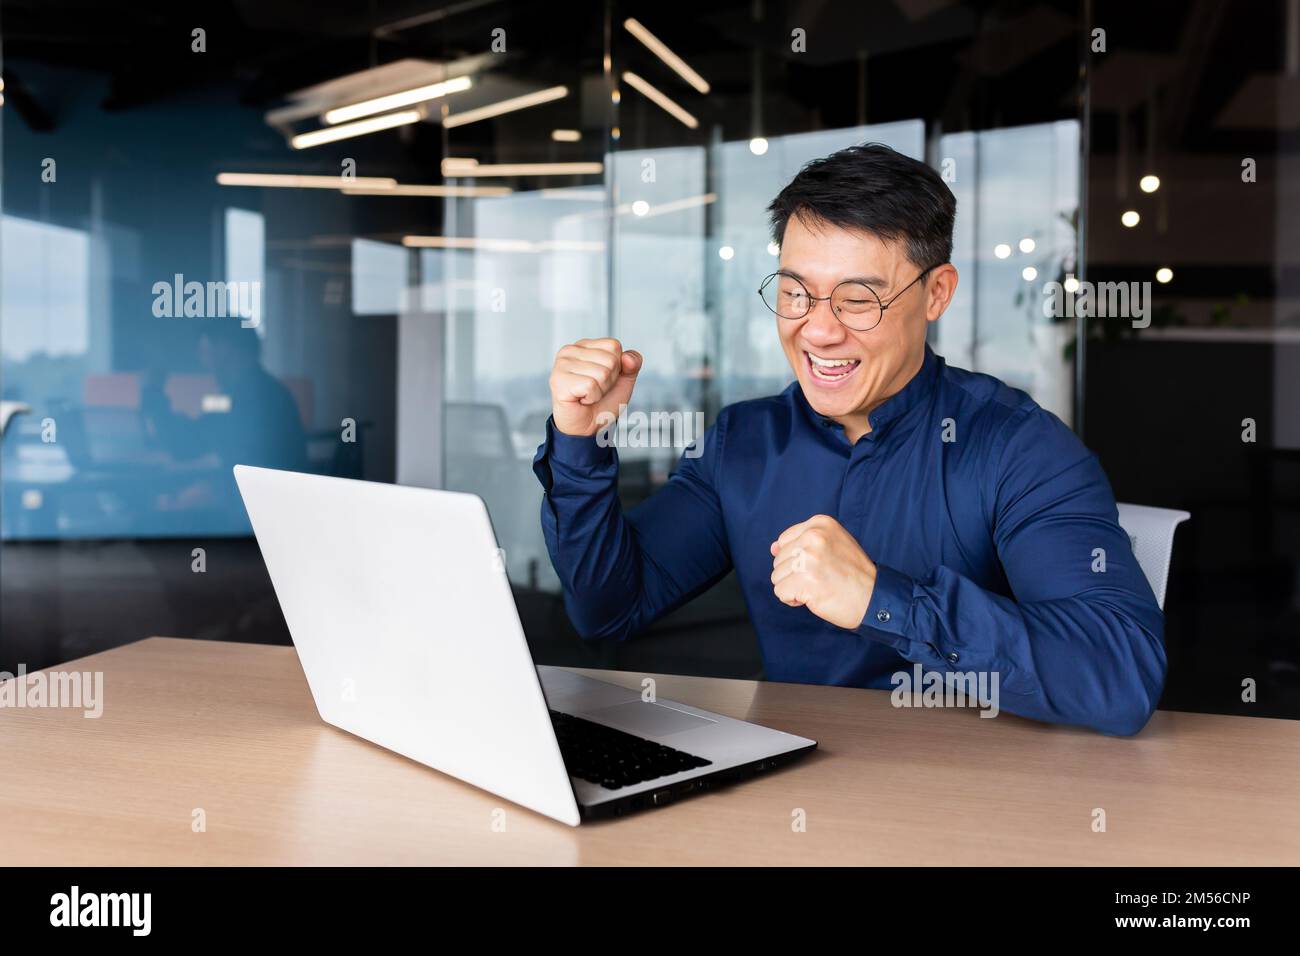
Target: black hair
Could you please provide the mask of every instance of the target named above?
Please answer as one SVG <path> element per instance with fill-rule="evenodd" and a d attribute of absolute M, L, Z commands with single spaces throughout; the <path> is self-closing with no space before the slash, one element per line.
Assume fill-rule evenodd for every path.
<path fill-rule="evenodd" d="M 902 241 L 906 256 L 919 268 L 926 269 L 950 261 L 957 199 L 934 168 L 878 142 L 852 146 L 807 163 L 769 205 L 773 241 L 780 244 L 791 215 L 811 224 L 826 223 L 842 228 L 861 230 L 887 241 Z"/>

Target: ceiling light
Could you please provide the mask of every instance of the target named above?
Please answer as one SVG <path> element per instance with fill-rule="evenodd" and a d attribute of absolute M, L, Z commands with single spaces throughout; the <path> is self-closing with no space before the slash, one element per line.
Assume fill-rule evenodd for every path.
<path fill-rule="evenodd" d="M 653 217 L 713 203 L 717 200 L 717 193 L 709 193 L 666 202 L 655 206 L 648 211 L 647 216 Z"/>
<path fill-rule="evenodd" d="M 466 186 L 455 186 L 435 184 L 397 184 L 387 187 L 361 187 L 345 186 L 342 191 L 346 194 L 357 195 L 419 197 L 488 197 L 509 195 L 514 191 L 508 187 Z"/>
<path fill-rule="evenodd" d="M 221 172 L 216 177 L 217 183 L 224 186 L 237 186 L 287 188 L 324 188 L 341 189 L 364 188 L 387 189 L 397 186 L 396 179 L 376 177 L 363 177 L 345 178 L 340 175 L 301 175 Z"/>
<path fill-rule="evenodd" d="M 408 235 L 402 238 L 402 245 L 409 248 L 465 249 L 498 252 L 536 253 L 561 251 L 604 252 L 605 244 L 599 241 L 573 240 L 546 240 L 538 241 L 518 239 L 504 239 L 480 237 L 455 237 Z"/>
<path fill-rule="evenodd" d="M 719 256 L 725 261 L 729 261 L 734 258 L 735 252 L 732 246 L 725 245 L 719 248 Z"/>
<path fill-rule="evenodd" d="M 1033 281 L 1037 278 L 1038 272 L 1036 268 L 1032 266 L 1027 266 L 1022 271 L 1022 278 L 1026 281 Z"/>
<path fill-rule="evenodd" d="M 578 142 L 581 138 L 581 134 L 579 130 L 565 129 L 554 129 L 551 134 L 552 140 L 558 142 Z"/>
<path fill-rule="evenodd" d="M 354 122 L 325 128 L 293 136 L 289 145 L 294 149 L 304 149 L 330 142 L 346 139 L 417 122 L 422 119 L 423 113 L 419 110 L 408 110 L 373 117 Z"/>
<path fill-rule="evenodd" d="M 1134 210 L 1126 210 L 1121 217 L 1121 222 L 1125 227 L 1132 228 L 1138 225 L 1140 221 L 1140 214 Z"/>
<path fill-rule="evenodd" d="M 767 139 L 763 137 L 755 137 L 750 140 L 749 144 L 749 148 L 752 154 L 756 156 L 762 156 L 768 151 L 769 145 Z"/>
<path fill-rule="evenodd" d="M 633 87 L 689 128 L 694 129 L 698 127 L 698 120 L 691 114 L 660 91 L 635 73 L 625 71 L 622 75 L 624 82 Z"/>
<path fill-rule="evenodd" d="M 606 197 L 604 189 L 596 187 L 569 187 L 567 188 L 552 188 L 538 190 L 536 194 L 544 199 L 584 201 L 593 202 L 603 202 Z"/>
<path fill-rule="evenodd" d="M 568 87 L 560 85 L 511 98 L 481 107 L 444 116 L 442 121 L 444 128 L 453 128 L 564 98 L 568 95 Z"/>
<path fill-rule="evenodd" d="M 346 106 L 329 110 L 324 115 L 324 121 L 328 124 L 335 124 L 386 111 L 427 101 L 453 93 L 469 89 L 473 83 L 469 77 L 457 77 L 452 79 L 415 88 L 363 101 Z"/>
<path fill-rule="evenodd" d="M 1011 248 L 1008 244 L 1000 243 L 994 247 L 994 255 L 999 259 L 1005 259 L 1009 257 L 1011 253 Z"/>
<path fill-rule="evenodd" d="M 635 19 L 629 18 L 623 22 L 623 27 L 701 94 L 709 94 L 710 85 L 664 44 Z"/>
<path fill-rule="evenodd" d="M 1140 180 L 1139 186 L 1142 191 L 1146 193 L 1153 193 L 1159 189 L 1161 182 L 1158 176 L 1151 174 L 1143 176 Z"/>
<path fill-rule="evenodd" d="M 1157 281 L 1162 284 L 1166 284 L 1172 281 L 1173 277 L 1173 270 L 1167 267 L 1161 267 L 1156 272 L 1155 276 Z"/>
<path fill-rule="evenodd" d="M 1022 253 L 1032 253 L 1036 247 L 1036 241 L 1030 237 L 1026 237 L 1021 239 L 1018 245 L 1019 248 Z"/>
<path fill-rule="evenodd" d="M 597 175 L 603 173 L 604 168 L 601 162 L 489 164 L 480 164 L 473 160 L 447 158 L 442 161 L 441 168 L 443 177 L 456 178 L 518 176 L 577 175 Z"/>

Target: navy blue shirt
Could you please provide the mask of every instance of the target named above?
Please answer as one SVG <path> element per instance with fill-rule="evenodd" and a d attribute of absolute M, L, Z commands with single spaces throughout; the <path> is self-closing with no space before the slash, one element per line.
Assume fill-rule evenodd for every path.
<path fill-rule="evenodd" d="M 950 367 L 927 347 L 922 368 L 905 387 L 868 415 L 872 430 L 851 445 L 841 426 L 813 411 L 797 382 L 776 396 L 729 405 L 660 491 L 624 514 L 617 495 L 618 454 L 595 438 L 567 436 L 549 427 L 533 466 L 546 492 L 541 510 L 544 535 L 574 625 L 584 637 L 624 639 L 706 589 L 735 568 L 758 637 L 768 680 L 887 688 L 898 671 L 997 673 L 1000 709 L 1038 720 L 1085 725 L 1112 734 L 1136 734 L 1154 711 L 1164 682 L 1163 616 L 1118 520 L 1113 494 L 1100 464 L 1069 428 L 1023 393 L 989 376 Z M 860 626 L 847 630 L 822 620 L 805 607 L 786 606 L 773 594 L 771 545 L 785 529 L 820 513 L 831 516 L 853 535 L 879 569 L 870 605 Z"/>

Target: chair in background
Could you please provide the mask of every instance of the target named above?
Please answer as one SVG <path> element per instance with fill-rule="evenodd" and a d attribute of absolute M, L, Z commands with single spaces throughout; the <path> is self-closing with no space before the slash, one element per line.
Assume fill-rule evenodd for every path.
<path fill-rule="evenodd" d="M 1178 525 L 1191 517 L 1189 512 L 1122 503 L 1118 503 L 1118 521 L 1129 537 L 1136 557 L 1155 595 L 1159 606 L 1163 611 L 1175 529 Z"/>
<path fill-rule="evenodd" d="M 0 401 L 0 436 L 2 436 L 8 425 L 10 419 L 16 415 L 31 412 L 31 407 L 25 403 L 14 401 Z"/>

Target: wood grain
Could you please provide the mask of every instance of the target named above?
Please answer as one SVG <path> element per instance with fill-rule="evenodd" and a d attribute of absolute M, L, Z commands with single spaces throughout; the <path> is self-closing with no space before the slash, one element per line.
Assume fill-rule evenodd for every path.
<path fill-rule="evenodd" d="M 812 757 L 768 776 L 640 815 L 570 829 L 321 723 L 292 648 L 154 638 L 59 666 L 105 674 L 104 716 L 86 720 L 79 710 L 0 708 L 0 747 L 8 766 L 0 778 L 1 862 L 12 865 L 301 864 L 742 864 L 1047 864 L 1300 864 L 1300 722 L 1160 712 L 1136 738 L 1118 739 L 1014 718 L 980 719 L 974 710 L 893 708 L 888 692 L 656 675 L 658 695 L 820 740 Z M 587 671 L 594 676 L 639 688 L 643 674 Z M 1092 831 L 1094 807 L 1106 810 L 1106 832 Z M 802 809 L 807 831 L 796 833 L 791 820 Z M 206 831 L 191 828 L 197 808 L 205 814 Z"/>

